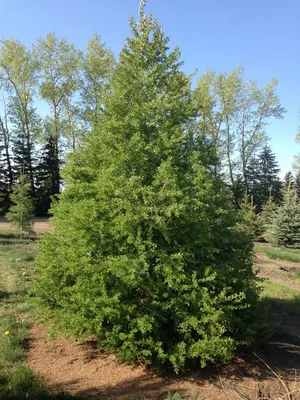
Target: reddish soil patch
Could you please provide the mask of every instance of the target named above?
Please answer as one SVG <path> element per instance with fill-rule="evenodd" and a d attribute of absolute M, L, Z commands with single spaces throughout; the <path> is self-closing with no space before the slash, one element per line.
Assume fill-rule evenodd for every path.
<path fill-rule="evenodd" d="M 27 362 L 30 368 L 40 376 L 52 393 L 66 393 L 90 399 L 119 400 L 129 399 L 139 396 L 149 399 L 165 399 L 169 392 L 180 393 L 182 397 L 191 396 L 204 400 L 225 400 L 237 398 L 239 393 L 254 399 L 258 399 L 260 394 L 264 396 L 282 395 L 286 394 L 284 387 L 269 369 L 257 358 L 250 352 L 241 355 L 230 364 L 211 368 L 191 373 L 183 377 L 165 376 L 150 372 L 142 366 L 134 367 L 124 364 L 117 364 L 115 355 L 103 355 L 95 351 L 92 346 L 87 344 L 81 345 L 75 342 L 64 339 L 48 340 L 45 328 L 40 325 L 35 325 L 31 331 Z M 300 367 L 300 347 L 292 344 L 270 343 L 262 349 L 258 350 L 259 354 L 285 379 L 291 391 L 299 387 Z"/>
<path fill-rule="evenodd" d="M 47 218 L 36 218 L 34 221 L 33 225 L 33 229 L 35 233 L 39 234 L 40 233 L 53 232 L 53 228 L 49 222 Z M 6 220 L 2 218 L 0 220 L 0 230 L 13 230 L 11 223 Z"/>

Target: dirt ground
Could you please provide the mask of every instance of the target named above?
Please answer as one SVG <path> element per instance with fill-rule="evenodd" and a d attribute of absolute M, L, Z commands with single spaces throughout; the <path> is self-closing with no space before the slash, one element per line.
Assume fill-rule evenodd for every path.
<path fill-rule="evenodd" d="M 64 339 L 48 340 L 45 327 L 41 325 L 32 326 L 29 342 L 27 363 L 44 381 L 52 393 L 66 393 L 89 399 L 115 400 L 136 399 L 140 397 L 150 399 L 165 399 L 168 393 L 178 392 L 182 397 L 190 396 L 200 400 L 257 399 L 289 399 L 287 391 L 293 391 L 293 400 L 300 399 L 300 340 L 300 316 L 296 318 L 281 316 L 281 326 L 278 322 L 278 330 L 270 342 L 255 349 L 255 354 L 249 350 L 239 354 L 230 364 L 211 367 L 178 377 L 173 375 L 161 375 L 151 372 L 141 365 L 136 367 L 118 363 L 114 355 L 105 355 L 97 353 L 91 344 L 80 345 L 76 342 Z M 300 268 L 299 264 L 270 260 L 263 254 L 258 254 L 257 263 L 260 267 L 259 276 L 269 279 L 300 291 L 300 285 L 289 278 L 289 271 Z M 286 325 L 290 329 L 283 329 Z"/>
<path fill-rule="evenodd" d="M 250 352 L 242 354 L 229 365 L 208 368 L 197 373 L 193 372 L 183 377 L 160 375 L 150 372 L 142 366 L 132 367 L 126 364 L 118 364 L 114 355 L 98 355 L 89 344 L 80 345 L 75 342 L 64 339 L 54 340 L 48 340 L 45 328 L 40 325 L 36 325 L 31 329 L 30 344 L 27 361 L 31 369 L 35 371 L 44 381 L 52 393 L 67 393 L 90 399 L 123 400 L 136 398 L 140 396 L 148 399 L 165 399 L 169 391 L 180 393 L 182 397 L 191 396 L 200 400 L 225 400 L 237 398 L 239 393 L 251 399 L 258 399 L 260 395 L 271 398 L 278 399 L 286 394 L 285 388 L 275 376 L 264 364 L 260 359 Z M 263 348 L 257 349 L 258 356 L 267 361 L 280 375 L 291 391 L 300 388 L 300 347 L 294 344 L 277 342 L 267 343 Z"/>
<path fill-rule="evenodd" d="M 47 218 L 36 218 L 34 221 L 33 226 L 33 230 L 38 234 L 47 232 L 51 232 L 54 230 L 53 229 Z M 3 218 L 0 218 L 0 230 L 13 230 L 13 228 L 10 222 L 9 222 Z"/>

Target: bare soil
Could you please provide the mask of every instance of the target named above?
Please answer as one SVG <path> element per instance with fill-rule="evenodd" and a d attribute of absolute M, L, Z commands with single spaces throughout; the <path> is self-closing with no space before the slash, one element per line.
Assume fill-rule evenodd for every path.
<path fill-rule="evenodd" d="M 250 351 L 242 353 L 232 363 L 208 368 L 179 377 L 172 375 L 163 375 L 151 372 L 142 366 L 133 367 L 126 364 L 120 364 L 114 355 L 99 354 L 88 344 L 81 345 L 73 341 L 64 339 L 48 340 L 45 327 L 36 324 L 31 330 L 27 362 L 31 369 L 39 375 L 52 393 L 68 393 L 80 397 L 91 399 L 120 400 L 131 399 L 138 396 L 149 399 L 165 399 L 169 392 L 178 392 L 182 397 L 189 396 L 203 400 L 209 400 L 216 399 L 221 400 L 234 399 L 238 392 L 253 399 L 258 399 L 259 392 L 264 395 L 286 394 L 285 388 L 265 364 Z M 262 348 L 256 350 L 260 357 L 282 376 L 291 391 L 300 388 L 300 346 L 285 342 L 271 342 Z"/>
<path fill-rule="evenodd" d="M 53 228 L 50 223 L 49 224 L 48 218 L 36 218 L 33 223 L 33 229 L 35 233 L 40 234 L 40 233 L 53 232 Z M 3 230 L 13 230 L 12 224 L 3 218 L 0 218 L 0 231 Z"/>
<path fill-rule="evenodd" d="M 127 364 L 120 364 L 114 354 L 101 354 L 95 350 L 91 343 L 83 345 L 66 339 L 49 340 L 44 325 L 34 325 L 30 333 L 27 362 L 31 369 L 39 375 L 53 394 L 60 393 L 68 393 L 80 398 L 110 400 L 121 400 L 138 398 L 157 399 L 166 399 L 168 392 L 178 393 L 183 397 L 189 396 L 203 400 L 225 400 L 237 398 L 252 399 L 288 399 L 287 392 L 293 390 L 293 400 L 300 399 L 300 316 L 278 315 L 277 332 L 270 342 L 256 349 L 254 354 L 252 350 L 243 351 L 229 364 L 209 367 L 203 370 L 193 371 L 179 377 L 172 374 L 161 374 L 150 371 L 142 365 L 134 367 Z M 295 263 L 269 260 L 264 254 L 259 254 L 256 261 L 260 266 L 259 276 L 269 279 L 300 291 L 300 284 L 290 278 L 290 271 L 294 271 Z"/>
<path fill-rule="evenodd" d="M 259 277 L 271 280 L 273 282 L 281 284 L 289 288 L 294 289 L 300 291 L 300 280 L 296 280 L 292 278 L 293 274 L 297 271 L 300 271 L 300 265 L 296 263 L 283 260 L 272 260 L 267 257 L 264 253 L 257 253 L 255 263 L 261 268 L 257 274 Z"/>

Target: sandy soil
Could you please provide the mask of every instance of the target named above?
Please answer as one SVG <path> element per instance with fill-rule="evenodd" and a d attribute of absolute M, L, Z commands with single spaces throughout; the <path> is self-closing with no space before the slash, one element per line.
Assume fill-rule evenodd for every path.
<path fill-rule="evenodd" d="M 49 232 L 53 232 L 53 228 L 49 222 L 47 218 L 36 218 L 34 221 L 33 225 L 33 229 L 37 234 L 42 233 Z M 0 230 L 13 230 L 11 223 L 6 220 L 2 218 L 0 218 Z"/>
<path fill-rule="evenodd" d="M 52 393 L 67 393 L 89 399 L 116 400 L 134 399 L 139 396 L 149 399 L 165 399 L 169 392 L 178 392 L 183 397 L 190 396 L 203 400 L 228 400 L 236 398 L 247 398 L 252 400 L 261 398 L 278 399 L 288 399 L 286 389 L 282 383 L 273 373 L 270 368 L 280 375 L 291 391 L 295 390 L 293 399 L 300 399 L 300 316 L 275 315 L 278 320 L 278 333 L 270 342 L 255 350 L 261 360 L 250 351 L 239 354 L 230 364 L 216 366 L 197 371 L 191 372 L 184 376 L 178 377 L 171 375 L 161 375 L 151 372 L 141 365 L 136 367 L 118 363 L 114 355 L 106 355 L 97 353 L 91 344 L 81 345 L 74 341 L 64 339 L 48 340 L 47 333 L 44 326 L 40 325 L 33 326 L 30 333 L 27 362 L 32 370 L 36 372 L 44 381 Z M 261 267 L 258 275 L 293 288 L 300 290 L 299 283 L 289 278 L 295 267 L 300 269 L 300 265 L 283 261 L 271 261 L 264 254 L 259 254 L 256 261 Z"/>

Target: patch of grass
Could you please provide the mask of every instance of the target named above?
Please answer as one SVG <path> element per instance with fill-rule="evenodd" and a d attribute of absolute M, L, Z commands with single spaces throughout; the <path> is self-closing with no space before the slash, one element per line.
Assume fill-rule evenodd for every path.
<path fill-rule="evenodd" d="M 261 297 L 263 301 L 267 302 L 271 306 L 275 306 L 281 308 L 287 314 L 300 316 L 300 292 L 294 289 L 289 288 L 283 285 L 276 283 L 274 283 L 268 280 L 261 280 L 263 289 Z"/>
<path fill-rule="evenodd" d="M 61 400 L 74 399 L 74 397 L 67 395 L 57 395 L 53 396 L 49 394 L 44 386 L 37 376 L 24 364 L 25 354 L 24 349 L 28 335 L 28 328 L 30 324 L 32 307 L 25 295 L 27 290 L 28 283 L 32 279 L 33 269 L 33 261 L 35 257 L 36 248 L 36 244 L 31 241 L 27 241 L 6 235 L 6 240 L 11 239 L 11 242 L 4 241 L 0 241 L 0 352 L 0 400 Z"/>
<path fill-rule="evenodd" d="M 294 275 L 295 279 L 299 279 L 300 281 L 300 270 L 297 270 Z"/>
<path fill-rule="evenodd" d="M 297 263 L 300 263 L 300 250 L 293 250 L 289 249 L 279 248 L 257 244 L 257 242 L 254 246 L 254 248 L 256 253 L 263 253 L 267 255 L 270 259 L 280 260 L 284 260 Z"/>
<path fill-rule="evenodd" d="M 10 231 L 4 231 L 0 230 L 0 239 L 13 239 L 17 238 L 17 236 L 14 232 Z"/>

